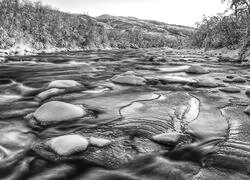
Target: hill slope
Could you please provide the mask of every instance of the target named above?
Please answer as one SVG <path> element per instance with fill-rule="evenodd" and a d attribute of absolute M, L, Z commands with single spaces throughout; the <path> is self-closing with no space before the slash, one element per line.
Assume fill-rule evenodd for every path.
<path fill-rule="evenodd" d="M 59 11 L 48 6 L 45 6 L 38 2 L 33 3 L 26 0 L 2 0 L 0 3 L 0 49 L 7 49 L 11 48 L 15 49 L 19 45 L 24 45 L 37 50 L 58 48 L 75 49 L 92 49 L 115 48 L 138 48 L 161 47 L 165 46 L 174 47 L 182 47 L 186 38 L 190 35 L 194 28 L 168 24 L 156 21 L 148 20 L 143 20 L 132 17 L 117 17 L 109 15 L 103 15 L 96 18 L 80 14 L 72 14 Z"/>

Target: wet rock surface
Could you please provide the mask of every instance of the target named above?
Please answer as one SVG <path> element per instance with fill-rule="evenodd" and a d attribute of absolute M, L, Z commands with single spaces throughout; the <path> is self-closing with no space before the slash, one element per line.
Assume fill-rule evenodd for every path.
<path fill-rule="evenodd" d="M 117 50 L 72 52 L 31 56 L 17 56 L 5 57 L 9 61 L 0 65 L 0 179 L 82 179 L 87 180 L 122 179 L 249 179 L 250 173 L 250 117 L 249 80 L 250 74 L 249 67 L 213 60 L 201 52 L 192 50 L 170 50 L 164 49 Z"/>

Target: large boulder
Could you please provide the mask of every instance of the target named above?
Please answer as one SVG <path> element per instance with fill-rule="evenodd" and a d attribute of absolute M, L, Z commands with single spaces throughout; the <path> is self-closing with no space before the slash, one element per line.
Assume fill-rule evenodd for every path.
<path fill-rule="evenodd" d="M 87 113 L 82 107 L 67 103 L 58 101 L 52 101 L 46 103 L 41 106 L 35 111 L 33 117 L 34 115 L 35 119 L 41 123 L 46 124 L 59 122 L 64 121 L 74 120 L 82 117 L 86 115 Z"/>
<path fill-rule="evenodd" d="M 45 143 L 59 155 L 62 156 L 67 156 L 77 152 L 86 150 L 89 144 L 87 139 L 84 137 L 78 134 L 68 134 L 70 135 L 65 135 L 53 138 Z"/>
<path fill-rule="evenodd" d="M 209 71 L 201 66 L 199 65 L 194 65 L 190 67 L 186 70 L 186 73 L 195 74 L 204 74 L 209 73 Z"/>

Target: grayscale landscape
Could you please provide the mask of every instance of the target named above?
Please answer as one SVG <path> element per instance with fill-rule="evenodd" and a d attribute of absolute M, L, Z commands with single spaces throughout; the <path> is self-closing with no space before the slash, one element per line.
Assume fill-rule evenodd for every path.
<path fill-rule="evenodd" d="M 0 0 L 0 179 L 7 180 L 180 180 L 250 180 L 250 0 L 217 1 L 226 5 L 226 10 L 210 16 L 203 16 L 201 21 L 192 26 L 182 25 L 136 17 L 128 12 L 127 16 L 104 14 L 97 16 L 92 16 L 87 13 L 68 12 L 43 3 L 25 0 Z M 87 5 L 90 1 L 80 2 Z M 143 1 L 138 1 L 143 8 Z M 184 18 L 185 14 L 179 13 Z"/>

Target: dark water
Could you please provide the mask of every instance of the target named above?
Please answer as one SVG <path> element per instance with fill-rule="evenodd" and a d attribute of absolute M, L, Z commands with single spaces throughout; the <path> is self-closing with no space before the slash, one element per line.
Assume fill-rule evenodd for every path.
<path fill-rule="evenodd" d="M 67 52 L 52 54 L 41 54 L 36 56 L 14 57 L 8 57 L 8 62 L 0 65 L 0 179 L 110 179 L 249 179 L 250 167 L 250 117 L 243 110 L 250 104 L 249 97 L 244 93 L 250 86 L 250 69 L 236 64 L 218 62 L 215 57 L 208 57 L 197 51 L 176 51 L 164 49 L 146 49 L 144 50 L 119 50 L 99 51 Z M 90 112 L 90 118 L 56 124 L 40 127 L 32 126 L 26 115 L 36 111 L 44 103 L 55 100 L 83 106 Z M 60 157 L 56 160 L 40 142 L 45 142 L 51 138 L 67 134 L 80 133 L 85 136 L 109 137 L 113 144 L 104 148 L 90 148 L 81 154 L 77 154 L 72 157 Z M 128 71 L 134 71 L 135 75 L 146 79 L 145 85 L 137 86 L 112 82 L 110 78 Z M 40 94 L 50 89 L 47 84 L 55 80 L 74 80 L 82 85 L 77 88 L 67 88 L 48 96 L 44 96 Z M 152 140 L 152 136 L 167 132 L 177 132 L 182 134 L 178 142 L 170 144 L 159 143 Z M 204 74 L 189 74 L 184 71 L 195 63 L 209 69 L 210 73 Z M 219 90 L 228 86 L 239 87 L 240 93 L 229 93 Z M 231 82 L 229 76 L 245 78 L 245 83 Z M 197 81 L 217 83 L 215 87 L 197 85 Z M 210 138 L 220 140 L 202 144 Z M 201 168 L 203 164 L 203 157 L 206 157 L 206 167 Z M 118 165 L 110 165 L 104 162 L 111 162 Z M 212 151 L 206 151 L 212 147 L 217 149 Z M 39 144 L 38 149 L 34 148 L 34 144 Z M 174 156 L 168 153 L 173 152 Z M 106 169 L 116 169 L 111 171 Z"/>

